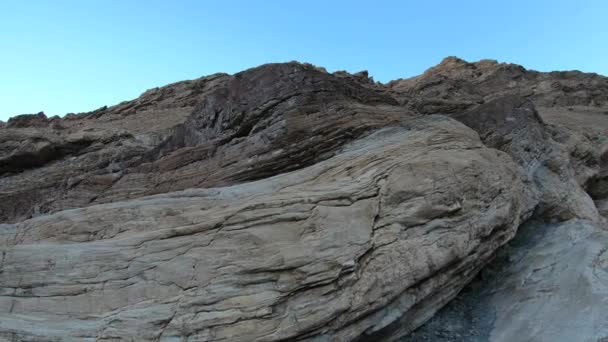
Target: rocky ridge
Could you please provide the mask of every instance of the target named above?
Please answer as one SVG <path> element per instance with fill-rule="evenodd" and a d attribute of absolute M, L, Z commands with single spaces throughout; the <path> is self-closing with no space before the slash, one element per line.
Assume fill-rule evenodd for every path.
<path fill-rule="evenodd" d="M 596 122 L 591 130 L 581 123 L 586 118 L 601 119 L 608 107 L 608 80 L 602 76 L 577 72 L 542 73 L 486 60 L 471 64 L 451 56 L 419 77 L 382 84 L 375 82 L 364 72 L 352 75 L 298 63 L 268 64 L 233 75 L 218 74 L 147 91 L 138 99 L 83 114 L 50 119 L 41 114 L 16 117 L 0 127 L 0 336 L 7 339 L 42 341 L 62 339 L 101 340 L 281 341 L 286 340 L 393 341 L 411 333 L 459 293 L 496 254 L 506 253 L 520 226 L 557 226 L 545 243 L 571 245 L 568 229 L 596 239 L 585 257 L 565 259 L 557 253 L 531 259 L 530 269 L 515 264 L 508 271 L 515 288 L 487 291 L 506 303 L 520 293 L 545 292 L 508 311 L 524 320 L 528 307 L 546 304 L 547 330 L 509 326 L 505 305 L 487 304 L 483 310 L 502 311 L 483 327 L 444 313 L 474 310 L 459 298 L 410 338 L 429 338 L 433 324 L 459 327 L 443 333 L 446 340 L 555 340 L 561 324 L 578 314 L 550 315 L 566 303 L 552 300 L 550 288 L 559 288 L 563 267 L 580 268 L 568 277 L 595 284 L 583 292 L 558 291 L 560 298 L 601 298 L 608 285 L 603 259 L 604 219 L 601 215 L 605 196 L 604 122 Z M 582 336 L 595 339 L 608 335 L 608 327 L 597 310 L 597 324 L 580 329 Z M 529 289 L 529 283 L 516 281 L 531 270 L 544 286 Z M 539 243 L 521 243 L 517 253 L 532 257 Z M 533 263 L 555 265 L 538 273 Z"/>

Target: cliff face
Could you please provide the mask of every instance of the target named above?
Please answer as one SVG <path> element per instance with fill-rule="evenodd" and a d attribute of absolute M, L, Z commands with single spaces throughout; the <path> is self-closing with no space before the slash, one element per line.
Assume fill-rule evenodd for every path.
<path fill-rule="evenodd" d="M 146 92 L 140 99 L 85 115 L 66 118 L 43 127 L 17 125 L 23 118 L 12 119 L 3 131 L 1 163 L 3 196 L 1 221 L 14 222 L 38 214 L 196 187 L 222 186 L 267 177 L 306 166 L 327 158 L 337 148 L 362 134 L 400 120 L 404 113 L 392 97 L 371 91 L 354 82 L 319 71 L 310 66 L 291 63 L 264 66 L 231 76 L 221 75 L 204 78 L 192 82 L 176 84 Z"/>
<path fill-rule="evenodd" d="M 150 90 L 135 100 L 83 114 L 49 119 L 43 114 L 15 117 L 0 128 L 0 336 L 9 339 L 40 341 L 55 339 L 237 341 L 327 340 L 350 341 L 395 340 L 415 330 L 456 295 L 513 238 L 521 225 L 544 220 L 562 227 L 578 223 L 603 242 L 604 218 L 597 212 L 605 197 L 604 114 L 608 108 L 608 80 L 601 76 L 576 72 L 542 73 L 492 61 L 470 63 L 451 57 L 418 77 L 376 84 L 366 74 L 330 73 L 311 65 L 295 63 L 265 65 L 233 75 L 218 74 Z M 588 282 L 589 273 L 600 274 L 586 295 L 608 292 L 598 248 L 591 248 L 570 277 Z M 515 336 L 505 314 L 496 320 L 490 340 L 504 340 Z M 606 322 L 581 331 L 589 338 L 608 336 Z M 558 269 L 542 272 L 542 280 L 559 285 Z M 570 317 L 546 314 L 546 326 L 561 324 Z M 521 328 L 523 340 L 533 333 Z M 584 125 L 595 119 L 592 131 Z M 555 235 L 565 245 L 570 241 Z"/>

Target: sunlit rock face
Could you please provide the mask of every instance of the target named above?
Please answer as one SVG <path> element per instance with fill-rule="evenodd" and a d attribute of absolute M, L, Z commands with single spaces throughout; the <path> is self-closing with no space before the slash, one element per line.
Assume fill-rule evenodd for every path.
<path fill-rule="evenodd" d="M 49 118 L 42 113 L 17 117 L 0 126 L 0 338 L 19 341 L 88 340 L 227 341 L 385 341 L 416 338 L 433 340 L 434 327 L 457 327 L 440 335 L 450 341 L 511 341 L 518 338 L 544 341 L 570 337 L 555 327 L 575 318 L 583 338 L 601 338 L 608 324 L 601 320 L 601 300 L 608 292 L 601 271 L 605 243 L 603 212 L 605 176 L 601 128 L 589 134 L 582 122 L 606 106 L 605 77 L 579 73 L 540 73 L 490 61 L 471 63 L 449 58 L 417 78 L 377 84 L 365 73 L 327 73 L 324 69 L 301 63 L 268 64 L 233 75 L 218 74 L 149 90 L 137 99 L 88 113 Z M 489 294 L 475 307 L 458 303 L 476 298 L 466 289 L 425 327 L 413 332 L 455 297 L 498 254 L 502 271 L 485 282 L 476 278 L 472 286 L 486 286 Z M 583 324 L 584 317 L 567 302 L 588 303 L 594 324 Z M 546 308 L 535 322 L 546 330 L 524 325 L 532 306 Z M 495 311 L 494 321 L 454 321 L 476 316 L 470 312 Z M 521 226 L 550 232 L 542 236 L 521 234 L 510 244 Z M 561 291 L 586 281 L 592 284 L 575 291 Z M 557 252 L 573 245 L 568 258 Z M 511 286 L 494 288 L 499 278 Z M 526 297 L 541 290 L 545 295 Z"/>

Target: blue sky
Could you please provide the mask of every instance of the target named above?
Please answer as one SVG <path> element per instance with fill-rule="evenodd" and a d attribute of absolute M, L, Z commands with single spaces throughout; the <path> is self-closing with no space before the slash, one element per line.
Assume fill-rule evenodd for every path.
<path fill-rule="evenodd" d="M 366 69 L 377 80 L 383 81 L 416 75 L 452 54 L 471 61 L 489 58 L 521 64 L 530 69 L 555 70 L 575 69 L 608 75 L 608 1 L 560 1 L 465 1 L 355 1 L 258 1 L 120 0 L 36 1 L 0 0 L 0 121 L 17 114 L 44 111 L 49 115 L 86 111 L 134 98 L 147 89 L 183 79 L 190 79 L 217 72 L 232 73 L 264 63 L 297 60 L 324 66 L 330 71 L 343 69 L 354 72 Z"/>

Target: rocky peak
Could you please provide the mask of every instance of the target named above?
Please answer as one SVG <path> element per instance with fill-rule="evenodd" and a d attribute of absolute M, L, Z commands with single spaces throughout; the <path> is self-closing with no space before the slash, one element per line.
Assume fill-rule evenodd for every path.
<path fill-rule="evenodd" d="M 482 60 L 478 62 L 470 63 L 455 57 L 448 57 L 438 65 L 427 70 L 422 75 L 407 79 L 401 79 L 389 82 L 387 86 L 396 98 L 409 109 L 422 113 L 433 113 L 437 112 L 452 113 L 465 110 L 488 100 L 510 94 L 530 98 L 537 106 L 544 107 L 567 106 L 603 106 L 607 104 L 608 79 L 597 75 L 578 72 L 554 72 L 546 73 L 528 70 L 516 64 L 502 63 L 492 60 Z"/>
<path fill-rule="evenodd" d="M 6 128 L 12 128 L 35 127 L 42 127 L 47 126 L 49 121 L 47 117 L 44 112 L 40 112 L 36 114 L 24 114 L 20 115 L 10 118 L 6 124 Z"/>

